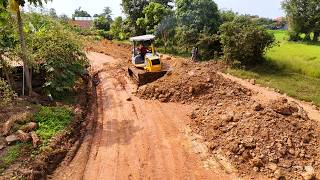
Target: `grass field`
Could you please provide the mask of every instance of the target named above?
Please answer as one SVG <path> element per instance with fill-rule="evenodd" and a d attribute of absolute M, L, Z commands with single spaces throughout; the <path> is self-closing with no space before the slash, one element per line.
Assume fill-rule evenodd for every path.
<path fill-rule="evenodd" d="M 271 61 L 279 66 L 284 68 L 289 69 L 298 73 L 308 75 L 308 76 L 320 78 L 320 43 L 316 44 L 298 43 L 285 41 L 288 37 L 286 31 L 273 31 L 277 40 L 279 44 L 268 51 L 266 55 L 267 60 Z"/>
<path fill-rule="evenodd" d="M 248 70 L 228 69 L 227 72 L 242 78 L 253 78 L 257 80 L 257 82 L 265 86 L 278 89 L 282 92 L 302 100 L 313 101 L 316 105 L 320 106 L 320 44 L 310 44 L 302 42 L 297 43 L 295 42 L 287 42 L 287 35 L 286 31 L 273 31 L 278 42 L 278 45 L 269 50 L 265 55 L 266 61 L 264 64 L 255 67 Z"/>

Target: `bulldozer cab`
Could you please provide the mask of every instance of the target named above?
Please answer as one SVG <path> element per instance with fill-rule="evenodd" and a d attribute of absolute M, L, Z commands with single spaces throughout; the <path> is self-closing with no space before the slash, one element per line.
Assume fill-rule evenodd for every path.
<path fill-rule="evenodd" d="M 145 35 L 141 36 L 138 36 L 130 38 L 130 40 L 133 44 L 132 55 L 132 64 L 138 68 L 140 68 L 144 69 L 148 72 L 156 72 L 161 71 L 161 63 L 159 55 L 157 54 L 155 50 L 154 43 L 155 36 L 153 35 Z"/>

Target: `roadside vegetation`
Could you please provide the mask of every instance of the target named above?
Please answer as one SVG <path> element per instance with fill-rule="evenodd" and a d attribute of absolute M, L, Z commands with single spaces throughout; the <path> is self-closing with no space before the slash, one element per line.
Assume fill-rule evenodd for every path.
<path fill-rule="evenodd" d="M 86 94 L 85 89 L 87 85 L 89 75 L 87 70 L 88 62 L 84 50 L 84 41 L 86 33 L 91 34 L 91 31 L 79 30 L 79 28 L 71 26 L 68 22 L 68 18 L 61 16 L 57 16 L 54 10 L 38 12 L 21 12 L 21 8 L 25 6 L 26 1 L 10 0 L 0 1 L 0 131 L 0 170 L 1 176 L 5 174 L 4 179 L 9 179 L 17 174 L 8 175 L 5 171 L 9 169 L 13 166 L 19 167 L 19 164 L 29 162 L 25 167 L 30 168 L 35 165 L 34 161 L 40 159 L 44 162 L 47 155 L 53 154 L 56 152 L 66 151 L 64 145 L 65 141 L 69 141 L 72 137 L 68 137 L 76 128 L 69 129 L 72 123 L 80 121 L 84 116 L 74 113 L 74 107 L 81 102 L 76 96 Z M 39 0 L 29 0 L 28 3 L 34 6 L 41 8 L 42 4 L 48 2 Z M 69 138 L 59 140 L 59 146 L 53 141 L 60 136 Z M 81 101 L 85 102 L 88 97 L 82 97 Z M 45 162 L 39 165 L 44 166 Z M 23 88 L 23 80 L 25 84 Z"/>
<path fill-rule="evenodd" d="M 245 79 L 256 79 L 259 84 L 279 90 L 283 93 L 301 100 L 312 102 L 318 106 L 320 106 L 320 55 L 320 47 L 316 44 L 305 42 L 292 42 L 288 41 L 289 36 L 287 31 L 279 30 L 281 31 L 271 31 L 275 34 L 276 40 L 280 43 L 267 51 L 264 62 L 255 66 L 243 69 L 235 68 L 226 70 L 230 73 Z"/>

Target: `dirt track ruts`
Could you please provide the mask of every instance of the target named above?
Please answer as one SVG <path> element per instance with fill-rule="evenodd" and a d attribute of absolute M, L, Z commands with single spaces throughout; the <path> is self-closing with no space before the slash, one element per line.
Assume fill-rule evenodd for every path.
<path fill-rule="evenodd" d="M 97 69 L 102 68 L 103 64 L 109 66 L 100 73 L 101 84 L 97 87 L 98 103 L 98 113 L 97 126 L 93 134 L 87 136 L 73 161 L 58 168 L 50 178 L 55 179 L 145 179 L 227 179 L 223 176 L 215 174 L 210 170 L 204 168 L 199 156 L 193 152 L 189 142 L 182 132 L 182 130 L 186 124 L 188 119 L 187 115 L 191 108 L 185 105 L 170 103 L 164 104 L 157 101 L 149 101 L 136 98 L 131 93 L 135 87 L 127 77 L 122 74 L 121 70 L 114 68 L 114 65 L 117 61 L 111 57 L 97 53 L 89 53 L 88 56 L 93 67 Z"/>

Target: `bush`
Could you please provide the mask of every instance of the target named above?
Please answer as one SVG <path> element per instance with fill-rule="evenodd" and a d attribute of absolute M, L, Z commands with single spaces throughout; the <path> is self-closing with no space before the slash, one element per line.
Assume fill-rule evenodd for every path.
<path fill-rule="evenodd" d="M 200 58 L 204 60 L 215 58 L 218 58 L 222 51 L 221 48 L 220 38 L 219 35 L 215 34 L 211 35 L 207 32 L 205 31 L 200 34 L 199 39 L 197 45 L 198 45 L 201 57 Z"/>
<path fill-rule="evenodd" d="M 0 77 L 0 107 L 8 106 L 12 101 L 13 97 L 14 99 L 15 94 L 12 90 L 10 86 L 2 79 Z"/>
<path fill-rule="evenodd" d="M 81 40 L 78 35 L 56 21 L 42 16 L 42 21 L 47 22 L 40 27 L 36 22 L 31 21 L 35 29 L 28 34 L 30 43 L 32 46 L 32 50 L 33 60 L 37 61 L 39 62 L 35 64 L 42 64 L 46 72 L 45 75 L 45 80 L 44 89 L 45 93 L 60 94 L 64 91 L 68 91 L 72 90 L 76 83 L 78 79 L 84 71 L 85 67 L 88 63 L 85 53 L 83 52 L 83 48 Z"/>
<path fill-rule="evenodd" d="M 42 106 L 39 111 L 39 112 L 36 113 L 34 117 L 36 121 L 38 124 L 38 128 L 36 132 L 45 143 L 47 141 L 57 134 L 64 130 L 65 127 L 71 122 L 72 116 L 72 115 L 71 111 L 65 108 L 61 107 L 46 107 Z"/>
<path fill-rule="evenodd" d="M 105 39 L 112 40 L 112 36 L 110 32 L 109 34 L 109 31 L 101 30 L 97 30 L 99 36 L 103 37 Z"/>
<path fill-rule="evenodd" d="M 275 38 L 273 34 L 268 33 L 266 29 L 258 26 L 251 21 L 251 20 L 243 16 L 239 16 L 234 21 L 225 23 L 220 27 L 221 39 L 221 43 L 223 48 L 224 58 L 227 61 L 234 64 L 239 64 L 246 65 L 253 64 L 257 63 L 262 60 L 263 55 L 267 49 L 272 47 L 275 40 Z"/>

